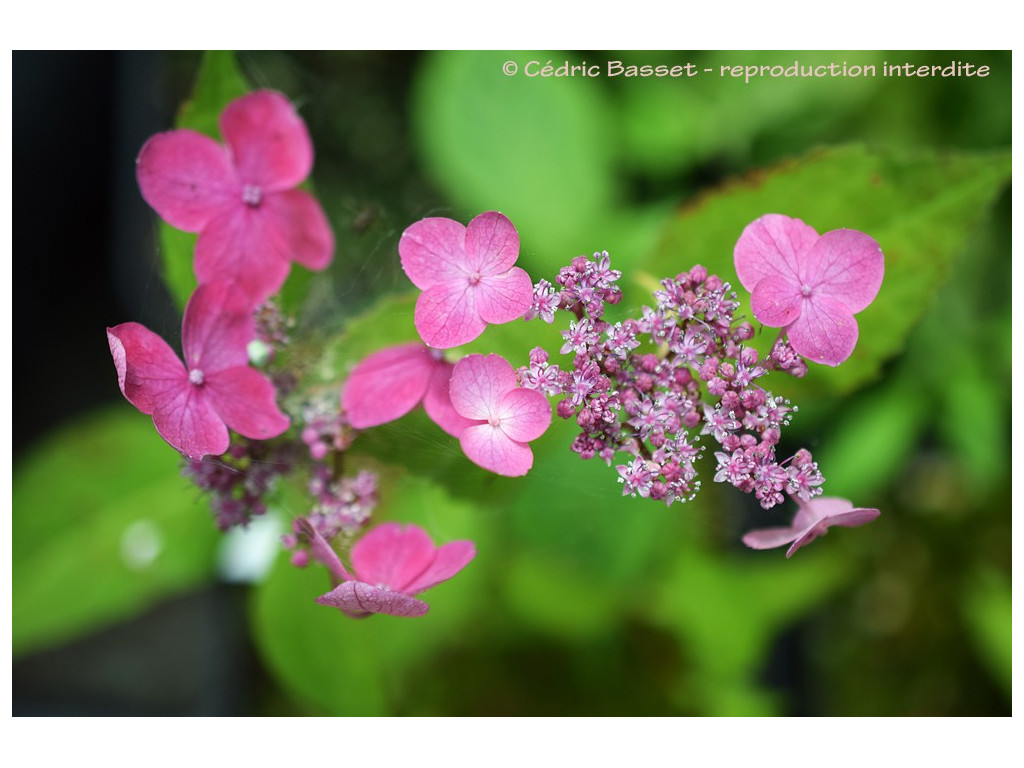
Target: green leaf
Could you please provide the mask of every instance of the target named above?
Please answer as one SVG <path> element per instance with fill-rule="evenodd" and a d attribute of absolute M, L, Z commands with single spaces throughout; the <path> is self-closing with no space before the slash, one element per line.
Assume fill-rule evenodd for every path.
<path fill-rule="evenodd" d="M 219 115 L 229 102 L 247 93 L 251 88 L 238 66 L 233 51 L 208 51 L 203 56 L 191 98 L 182 105 L 175 123 L 175 128 L 195 130 L 219 141 L 218 124 Z M 192 264 L 197 235 L 180 231 L 161 221 L 159 225 L 159 235 L 165 283 L 179 307 L 183 308 L 197 285 Z"/>
<path fill-rule="evenodd" d="M 971 580 L 963 595 L 962 607 L 970 637 L 979 655 L 989 671 L 1009 697 L 1011 693 L 1012 681 L 1012 597 L 1010 583 L 995 571 L 987 570 Z"/>
<path fill-rule="evenodd" d="M 500 551 L 487 529 L 487 521 L 481 509 L 451 497 L 444 490 L 424 479 L 387 472 L 381 481 L 381 501 L 373 521 L 393 520 L 421 525 L 438 544 L 457 539 L 472 539 L 478 548 L 477 559 L 451 580 L 431 589 L 423 597 L 432 607 L 427 615 L 413 619 L 377 615 L 361 620 L 350 619 L 335 609 L 314 603 L 315 598 L 331 590 L 325 569 L 315 564 L 302 570 L 293 567 L 283 555 L 269 578 L 257 589 L 252 606 L 252 620 L 259 649 L 270 670 L 289 692 L 332 715 L 382 715 L 403 713 L 405 691 L 431 672 L 430 660 L 436 654 L 458 646 L 487 609 L 486 560 Z"/>
<path fill-rule="evenodd" d="M 753 553 L 743 558 L 706 550 L 696 520 L 684 536 L 674 564 L 651 603 L 651 616 L 656 622 L 674 631 L 692 661 L 693 673 L 676 688 L 680 706 L 692 709 L 698 700 L 703 714 L 756 715 L 773 714 L 778 702 L 758 686 L 757 674 L 774 636 L 830 596 L 852 576 L 851 564 L 833 551 L 802 551 L 790 561 L 785 558 L 781 550 Z"/>
<path fill-rule="evenodd" d="M 505 213 L 525 237 L 519 265 L 531 272 L 546 272 L 587 248 L 611 247 L 597 238 L 592 247 L 587 240 L 604 227 L 614 200 L 614 118 L 600 81 L 572 81 L 568 78 L 528 77 L 525 71 L 529 60 L 562 62 L 564 54 L 536 52 L 435 52 L 424 60 L 415 86 L 414 115 L 418 143 L 427 168 L 451 200 L 470 217 L 490 208 Z M 505 61 L 517 62 L 519 73 L 509 77 L 501 70 Z"/>
<path fill-rule="evenodd" d="M 204 582 L 212 572 L 216 532 L 206 501 L 178 471 L 180 455 L 160 439 L 148 418 L 129 409 L 121 408 L 91 415 L 48 438 L 15 468 L 13 500 L 13 580 L 12 639 L 14 655 L 65 641 L 131 615 L 163 597 Z"/>
<path fill-rule="evenodd" d="M 698 162 L 725 156 L 747 157 L 756 138 L 777 131 L 790 146 L 808 146 L 831 125 L 848 119 L 883 82 L 881 78 L 848 78 L 838 88 L 833 78 L 799 77 L 755 78 L 751 81 L 730 75 L 733 67 L 764 66 L 813 66 L 848 60 L 850 64 L 870 63 L 863 52 L 807 51 L 722 51 L 714 52 L 659 55 L 658 61 L 685 63 L 692 60 L 700 73 L 680 80 L 668 78 L 647 78 L 621 83 L 623 134 L 622 150 L 628 161 L 644 172 L 656 177 L 675 175 Z M 622 55 L 625 62 L 650 62 L 651 52 Z M 729 74 L 721 76 L 723 66 Z"/>
<path fill-rule="evenodd" d="M 817 365 L 801 383 L 793 382 L 787 393 L 815 389 L 845 394 L 877 376 L 883 362 L 902 351 L 909 333 L 931 304 L 936 289 L 943 283 L 968 236 L 1010 177 L 1010 159 L 1007 153 L 986 154 L 867 149 L 859 145 L 815 151 L 725 186 L 689 204 L 672 221 L 658 250 L 645 266 L 649 275 L 658 279 L 700 262 L 736 287 L 743 306 L 749 313 L 749 294 L 738 284 L 733 263 L 733 248 L 745 225 L 770 211 L 800 218 L 821 232 L 844 227 L 862 230 L 878 240 L 885 255 L 886 276 L 876 301 L 857 317 L 861 335 L 852 357 L 837 369 Z M 765 329 L 759 345 L 765 351 L 777 335 L 774 329 Z"/>
<path fill-rule="evenodd" d="M 902 475 L 933 410 L 931 399 L 921 396 L 920 389 L 908 376 L 903 375 L 883 387 L 871 389 L 851 403 L 844 403 L 834 429 L 814 455 L 825 478 L 825 494 L 849 498 L 857 505 L 870 506 L 868 500 L 877 495 Z"/>

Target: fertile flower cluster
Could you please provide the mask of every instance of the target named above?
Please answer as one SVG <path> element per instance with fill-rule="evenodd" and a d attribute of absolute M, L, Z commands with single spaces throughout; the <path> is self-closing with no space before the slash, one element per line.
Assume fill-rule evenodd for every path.
<path fill-rule="evenodd" d="M 765 360 L 747 343 L 753 336 L 752 324 L 736 319 L 739 303 L 729 284 L 700 266 L 663 280 L 651 306 L 643 306 L 638 316 L 613 323 L 604 319 L 606 305 L 618 303 L 622 295 L 614 284 L 622 274 L 612 269 L 607 251 L 589 258 L 578 256 L 558 273 L 554 286 L 543 279 L 534 286 L 533 303 L 526 316 L 552 323 L 558 310 L 573 313 L 559 353 L 572 356 L 571 365 L 552 364 L 547 350 L 534 348 L 528 364 L 517 371 L 522 385 L 548 395 L 561 395 L 556 411 L 564 419 L 574 418 L 581 429 L 571 448 L 584 459 L 599 457 L 611 466 L 620 451 L 632 458 L 615 465 L 624 494 L 672 503 L 692 499 L 700 487 L 695 462 L 703 448 L 696 445 L 705 434 L 717 443 L 715 482 L 725 482 L 754 495 L 765 510 L 782 503 L 788 494 L 804 505 L 822 492 L 823 476 L 806 448 L 780 461 L 775 450 L 795 408 L 760 385 L 770 370 L 785 370 L 799 377 L 807 371 L 784 331 Z M 847 249 L 859 258 L 877 251 L 862 233 L 843 235 L 857 245 Z M 805 273 L 842 275 L 841 259 L 828 251 L 829 269 L 804 265 Z M 818 300 L 832 278 L 820 278 L 807 295 L 810 304 Z M 742 239 L 736 252 L 743 250 L 749 267 L 754 249 Z M 836 348 L 825 329 L 817 347 Z M 803 315 L 814 314 L 805 306 Z"/>
<path fill-rule="evenodd" d="M 201 459 L 187 459 L 181 473 L 211 496 L 211 508 L 218 528 L 223 531 L 248 524 L 253 517 L 263 515 L 267 510 L 265 498 L 279 478 L 288 474 L 295 466 L 294 451 L 288 443 L 251 440 L 240 438 L 233 442 L 226 453 L 218 458 L 208 456 Z"/>

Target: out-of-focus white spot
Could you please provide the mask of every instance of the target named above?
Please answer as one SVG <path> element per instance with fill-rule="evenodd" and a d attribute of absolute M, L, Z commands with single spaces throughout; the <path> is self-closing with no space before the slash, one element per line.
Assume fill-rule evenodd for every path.
<path fill-rule="evenodd" d="M 284 532 L 284 527 L 279 517 L 269 511 L 265 514 L 253 519 L 246 528 L 234 528 L 225 535 L 221 544 L 218 561 L 220 575 L 226 581 L 234 583 L 258 583 L 266 576 L 282 546 L 280 537 Z"/>
<path fill-rule="evenodd" d="M 163 548 L 163 538 L 159 527 L 153 522 L 149 520 L 138 520 L 125 529 L 121 537 L 120 546 L 120 552 L 122 560 L 129 569 L 139 571 L 146 569 L 156 560 Z"/>

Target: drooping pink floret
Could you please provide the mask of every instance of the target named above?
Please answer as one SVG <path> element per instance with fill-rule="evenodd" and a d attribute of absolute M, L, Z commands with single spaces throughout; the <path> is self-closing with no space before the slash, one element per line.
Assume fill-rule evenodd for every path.
<path fill-rule="evenodd" d="M 480 214 L 466 226 L 447 218 L 426 218 L 406 228 L 398 244 L 402 267 L 412 282 L 423 291 L 417 302 L 414 318 L 415 325 L 423 341 L 431 347 L 447 349 L 472 341 L 482 333 L 488 323 L 501 324 L 522 317 L 533 304 L 533 285 L 527 273 L 514 265 L 519 255 L 519 237 L 512 223 L 503 214 L 492 211 Z"/>
<path fill-rule="evenodd" d="M 837 229 L 819 236 L 815 230 L 800 220 L 777 214 L 768 214 L 757 219 L 745 228 L 735 247 L 734 260 L 740 282 L 750 293 L 753 315 L 766 326 L 785 328 L 791 347 L 801 355 L 816 362 L 836 367 L 851 355 L 858 337 L 858 328 L 854 315 L 867 307 L 878 293 L 884 275 L 884 258 L 878 243 L 865 233 L 850 229 Z"/>
<path fill-rule="evenodd" d="M 798 549 L 825 535 L 831 526 L 856 527 L 871 522 L 880 515 L 880 510 L 872 508 L 854 508 L 852 502 L 838 497 L 819 497 L 806 502 L 797 499 L 799 508 L 790 527 L 778 527 L 751 531 L 744 535 L 742 542 L 752 549 L 769 549 L 791 544 L 786 554 L 787 558 L 791 557 Z"/>
<path fill-rule="evenodd" d="M 219 281 L 200 286 L 192 295 L 184 313 L 182 336 L 185 365 L 163 339 L 138 323 L 130 322 L 107 329 L 108 342 L 117 371 L 119 385 L 124 396 L 143 413 L 151 415 L 158 432 L 169 444 L 191 459 L 223 454 L 229 447 L 228 428 L 251 439 L 268 439 L 282 434 L 291 422 L 276 406 L 274 386 L 265 376 L 249 366 L 246 347 L 256 334 L 250 300 L 235 290 L 233 284 Z"/>
<path fill-rule="evenodd" d="M 172 227 L 199 234 L 195 250 L 194 271 L 200 284 L 219 279 L 235 280 L 256 304 L 278 291 L 287 277 L 292 260 L 314 270 L 324 269 L 332 259 L 335 239 L 321 207 L 312 195 L 296 187 L 309 175 L 313 162 L 313 148 L 306 126 L 287 99 L 279 93 L 262 89 L 230 102 L 221 115 L 219 124 L 226 146 L 192 130 L 174 130 L 152 136 L 143 147 L 137 161 L 137 178 L 143 197 Z"/>
<path fill-rule="evenodd" d="M 464 429 L 474 423 L 460 415 L 453 407 L 449 393 L 449 385 L 454 365 L 444 360 L 438 351 L 414 342 L 384 349 L 372 354 L 359 363 L 349 376 L 342 393 L 342 407 L 350 424 L 358 429 L 365 429 L 392 421 L 406 414 L 422 401 L 428 416 L 452 437 L 459 437 Z"/>
<path fill-rule="evenodd" d="M 508 362 L 496 354 L 485 355 L 473 354 L 457 362 L 451 378 L 450 389 L 451 402 L 458 413 L 473 423 L 461 432 L 460 443 L 467 457 L 479 466 L 504 476 L 524 476 L 532 466 L 533 455 L 528 443 L 544 434 L 551 421 L 551 407 L 544 395 L 533 389 L 517 387 L 515 372 Z"/>
<path fill-rule="evenodd" d="M 435 547 L 427 533 L 415 525 L 402 526 L 396 523 L 386 523 L 371 530 L 354 546 L 351 554 L 353 574 L 348 573 L 333 550 L 319 534 L 308 525 L 303 530 L 311 538 L 311 555 L 327 566 L 335 580 L 340 582 L 333 590 L 317 598 L 317 603 L 338 608 L 351 618 L 363 618 L 376 613 L 404 617 L 423 616 L 429 609 L 429 605 L 413 596 L 451 578 L 464 568 L 475 556 L 475 547 L 472 541 L 462 540 Z"/>

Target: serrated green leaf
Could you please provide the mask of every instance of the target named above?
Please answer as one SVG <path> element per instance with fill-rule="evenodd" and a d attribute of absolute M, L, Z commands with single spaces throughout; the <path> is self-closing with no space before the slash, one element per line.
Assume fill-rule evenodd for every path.
<path fill-rule="evenodd" d="M 12 641 L 15 655 L 54 644 L 130 616 L 160 598 L 204 582 L 212 574 L 216 532 L 206 501 L 178 471 L 180 456 L 158 437 L 149 419 L 127 408 L 91 415 L 52 436 L 15 468 L 13 500 L 13 580 Z"/>
<path fill-rule="evenodd" d="M 806 379 L 787 388 L 787 393 L 813 390 L 846 393 L 877 376 L 883 362 L 901 351 L 912 328 L 928 308 L 970 233 L 1009 178 L 1010 164 L 1008 154 L 938 153 L 926 151 L 876 150 L 852 146 L 815 151 L 725 186 L 686 206 L 669 225 L 661 245 L 645 265 L 647 273 L 660 279 L 700 262 L 736 287 L 745 310 L 749 312 L 749 294 L 738 284 L 733 263 L 733 248 L 744 227 L 759 216 L 773 212 L 800 218 L 821 232 L 843 227 L 862 230 L 878 240 L 885 255 L 886 274 L 878 296 L 872 305 L 857 316 L 861 336 L 852 357 L 837 369 L 816 365 Z M 759 345 L 767 350 L 777 333 L 766 328 Z"/>

